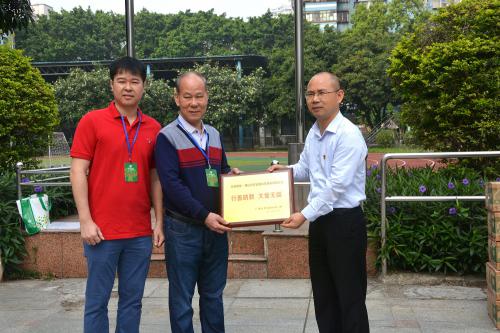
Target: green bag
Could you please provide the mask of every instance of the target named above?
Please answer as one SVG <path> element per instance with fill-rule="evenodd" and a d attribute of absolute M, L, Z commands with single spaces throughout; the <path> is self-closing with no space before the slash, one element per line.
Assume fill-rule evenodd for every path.
<path fill-rule="evenodd" d="M 51 206 L 48 196 L 45 194 L 34 194 L 29 197 L 20 199 L 16 201 L 18 209 L 23 221 L 25 228 L 26 232 L 30 235 L 36 234 L 42 230 L 46 229 L 50 221 L 49 213 Z"/>

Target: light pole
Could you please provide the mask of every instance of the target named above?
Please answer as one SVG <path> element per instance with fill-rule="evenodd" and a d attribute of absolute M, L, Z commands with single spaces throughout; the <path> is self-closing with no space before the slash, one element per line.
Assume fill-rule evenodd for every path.
<path fill-rule="evenodd" d="M 127 55 L 131 57 L 135 57 L 134 45 L 133 32 L 134 26 L 133 22 L 134 12 L 133 0 L 125 0 L 125 4 L 126 8 L 125 7 L 126 17 L 126 33 L 127 51 Z"/>

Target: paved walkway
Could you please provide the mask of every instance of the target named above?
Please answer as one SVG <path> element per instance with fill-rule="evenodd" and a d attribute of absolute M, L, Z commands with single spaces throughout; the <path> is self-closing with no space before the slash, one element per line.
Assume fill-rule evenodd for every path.
<path fill-rule="evenodd" d="M 377 279 L 370 279 L 367 300 L 371 332 L 472 332 L 476 333 L 489 332 L 496 332 L 487 314 L 485 289 L 480 278 L 479 286 L 465 287 L 447 284 L 431 285 L 436 282 L 396 277 L 387 279 L 385 284 Z M 318 332 L 314 317 L 310 280 L 251 280 L 229 280 L 224 294 L 226 330 L 229 333 L 271 333 Z M 85 279 L 60 279 L 51 281 L 39 280 L 9 281 L 0 283 L 0 332 L 8 333 L 33 332 L 48 333 L 67 332 L 76 333 L 82 331 L 82 317 L 85 283 Z M 141 332 L 170 332 L 168 320 L 168 281 L 164 279 L 148 279 L 143 304 Z M 109 305 L 111 326 L 113 331 L 116 317 L 117 299 L 115 290 Z M 195 309 L 195 324 L 200 321 Z M 195 332 L 201 332 L 198 323 L 195 328 Z M 196 310 L 198 298 L 193 301 Z"/>

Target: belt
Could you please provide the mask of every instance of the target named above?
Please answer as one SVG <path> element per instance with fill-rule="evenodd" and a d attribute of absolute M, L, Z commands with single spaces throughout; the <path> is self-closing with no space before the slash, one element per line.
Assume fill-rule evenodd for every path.
<path fill-rule="evenodd" d="M 355 206 L 357 207 L 349 208 L 334 208 L 333 211 L 323 216 L 338 216 L 342 215 L 359 210 L 362 207 L 358 206 Z"/>
<path fill-rule="evenodd" d="M 203 224 L 203 222 L 199 220 L 193 218 L 187 217 L 181 214 L 166 208 L 165 209 L 165 214 L 170 217 L 179 221 L 186 223 L 199 225 Z"/>

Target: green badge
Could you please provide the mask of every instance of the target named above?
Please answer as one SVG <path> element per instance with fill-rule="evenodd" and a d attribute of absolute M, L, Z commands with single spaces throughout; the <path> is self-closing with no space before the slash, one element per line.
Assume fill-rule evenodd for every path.
<path fill-rule="evenodd" d="M 210 187 L 219 187 L 218 177 L 217 172 L 215 169 L 205 169 L 207 181 L 207 185 Z"/>
<path fill-rule="evenodd" d="M 130 163 L 125 163 L 124 167 L 125 181 L 126 182 L 137 182 L 138 180 L 138 172 L 137 163 L 129 162 Z"/>

